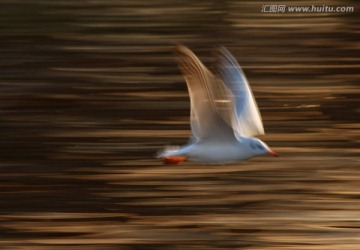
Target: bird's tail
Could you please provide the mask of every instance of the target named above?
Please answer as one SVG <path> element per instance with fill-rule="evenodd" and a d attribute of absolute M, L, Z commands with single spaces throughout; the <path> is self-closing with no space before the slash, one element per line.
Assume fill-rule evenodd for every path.
<path fill-rule="evenodd" d="M 156 156 L 156 158 L 163 158 L 173 156 L 177 156 L 177 154 L 180 148 L 179 146 L 165 146 L 165 148 L 157 151 Z"/>
<path fill-rule="evenodd" d="M 179 146 L 167 146 L 163 149 L 158 151 L 156 155 L 156 158 L 159 158 L 163 160 L 164 164 L 178 164 L 185 161 L 187 158 L 181 154 Z"/>

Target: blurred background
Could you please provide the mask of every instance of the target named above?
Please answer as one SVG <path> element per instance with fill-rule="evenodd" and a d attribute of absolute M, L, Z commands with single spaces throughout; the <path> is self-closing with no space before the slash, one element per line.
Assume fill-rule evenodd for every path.
<path fill-rule="evenodd" d="M 42 250 L 83 249 L 102 250 L 125 249 L 327 249 L 360 249 L 359 96 L 359 1 L 259 1 L 211 0 L 204 1 L 84 0 L 79 1 L 15 0 L 0 0 L 0 249 L 31 249 Z M 235 55 L 247 75 L 262 114 L 267 134 L 261 138 L 282 156 L 278 158 L 263 157 L 240 163 L 222 166 L 187 163 L 177 166 L 165 166 L 154 157 L 155 152 L 166 144 L 179 145 L 185 143 L 190 135 L 189 118 L 189 101 L 186 85 L 170 51 L 178 43 L 189 46 L 211 68 L 213 64 L 213 48 L 223 44 Z M 356 8 L 353 13 L 261 13 L 265 4 L 293 6 L 348 6 Z"/>

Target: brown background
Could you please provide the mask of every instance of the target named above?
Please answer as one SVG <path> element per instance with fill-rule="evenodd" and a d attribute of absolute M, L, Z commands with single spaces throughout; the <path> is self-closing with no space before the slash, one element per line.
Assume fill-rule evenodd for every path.
<path fill-rule="evenodd" d="M 360 249 L 359 96 L 359 25 L 357 1 L 187 1 L 117 1 L 113 0 L 49 1 L 1 0 L 0 5 L 0 244 L 0 249 L 34 249 L 38 250 L 81 249 L 103 250 L 124 249 L 302 249 Z M 152 155 L 165 144 L 185 144 L 189 135 L 189 101 L 185 84 L 173 58 L 171 47 L 178 43 L 189 45 L 210 68 L 213 48 L 219 45 L 227 46 L 237 58 L 247 75 L 261 110 L 267 134 L 261 138 L 280 154 L 280 158 L 265 157 L 226 166 L 212 166 L 188 163 L 178 166 L 164 166 Z M 355 13 L 330 13 L 268 14 L 260 13 L 263 4 L 279 4 L 295 6 L 308 5 L 355 6 Z"/>

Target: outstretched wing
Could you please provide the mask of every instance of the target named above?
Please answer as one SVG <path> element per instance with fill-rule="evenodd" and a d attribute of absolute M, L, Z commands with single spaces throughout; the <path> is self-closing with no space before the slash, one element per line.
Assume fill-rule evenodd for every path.
<path fill-rule="evenodd" d="M 232 128 L 222 118 L 217 111 L 216 104 L 215 94 L 220 92 L 220 83 L 215 75 L 213 75 L 189 49 L 183 46 L 177 46 L 174 50 L 177 55 L 177 61 L 186 81 L 190 97 L 191 105 L 191 127 L 193 135 L 193 139 L 198 140 L 211 140 L 213 139 L 218 141 L 224 139 L 228 141 L 230 138 L 234 138 L 234 133 Z"/>
<path fill-rule="evenodd" d="M 234 114 L 232 118 L 232 126 L 237 135 L 249 137 L 257 135 L 265 134 L 260 113 L 254 97 L 244 73 L 232 54 L 225 48 L 221 47 L 219 50 L 219 68 L 220 76 L 225 84 L 231 91 L 234 96 Z"/>

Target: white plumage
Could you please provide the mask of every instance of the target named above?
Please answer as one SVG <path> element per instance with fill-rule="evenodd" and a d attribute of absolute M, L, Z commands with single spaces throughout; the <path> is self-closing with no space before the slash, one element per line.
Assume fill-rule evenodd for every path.
<path fill-rule="evenodd" d="M 213 164 L 220 164 L 245 160 L 255 156 L 267 154 L 278 156 L 267 145 L 258 139 L 251 136 L 264 134 L 264 130 L 260 114 L 254 97 L 244 73 L 234 58 L 228 50 L 223 47 L 219 49 L 217 61 L 218 65 L 218 74 L 215 75 L 207 69 L 195 55 L 187 48 L 183 46 L 177 46 L 175 49 L 180 70 L 182 71 L 188 87 L 191 104 L 191 112 L 190 116 L 192 135 L 188 144 L 175 150 L 165 148 L 157 157 L 163 158 L 165 162 L 175 164 L 187 160 Z"/>

